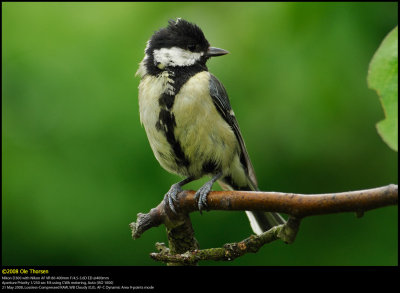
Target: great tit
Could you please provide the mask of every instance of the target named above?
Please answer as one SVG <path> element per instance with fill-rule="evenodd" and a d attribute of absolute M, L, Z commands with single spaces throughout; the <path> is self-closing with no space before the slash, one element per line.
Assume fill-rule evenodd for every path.
<path fill-rule="evenodd" d="M 145 56 L 139 65 L 136 75 L 141 77 L 139 88 L 139 104 L 140 120 L 145 129 L 150 145 L 159 164 L 169 172 L 185 177 L 182 181 L 173 184 L 164 197 L 174 213 L 178 194 L 183 185 L 207 175 L 212 179 L 207 182 L 196 192 L 195 196 L 200 212 L 207 207 L 207 196 L 217 180 L 223 189 L 236 190 L 258 190 L 257 179 L 235 116 L 230 104 L 226 90 L 220 81 L 208 71 L 206 64 L 209 58 L 228 54 L 226 50 L 210 46 L 202 31 L 198 26 L 183 19 L 179 18 L 168 21 L 168 26 L 155 32 L 148 41 L 145 50 Z M 275 226 L 286 222 L 278 213 L 257 211 L 246 211 L 251 227 L 257 235 Z"/>

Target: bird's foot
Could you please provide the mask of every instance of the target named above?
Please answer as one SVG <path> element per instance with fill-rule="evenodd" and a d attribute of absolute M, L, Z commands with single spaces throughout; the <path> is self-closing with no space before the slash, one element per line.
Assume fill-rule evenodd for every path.
<path fill-rule="evenodd" d="M 201 215 L 203 208 L 207 208 L 207 197 L 211 190 L 214 183 L 222 176 L 222 172 L 219 172 L 211 178 L 211 180 L 205 183 L 196 193 L 194 197 L 198 204 L 198 207 Z"/>
<path fill-rule="evenodd" d="M 194 197 L 198 204 L 198 207 L 201 215 L 203 209 L 206 208 L 207 208 L 207 197 L 211 190 L 214 182 L 212 181 L 208 181 L 210 182 L 207 182 L 196 192 Z"/>
<path fill-rule="evenodd" d="M 173 184 L 170 189 L 165 195 L 164 199 L 166 202 L 168 206 L 174 214 L 177 214 L 175 207 L 175 203 L 176 205 L 178 201 L 178 199 L 177 195 L 182 191 L 181 185 L 178 183 L 174 184 Z"/>

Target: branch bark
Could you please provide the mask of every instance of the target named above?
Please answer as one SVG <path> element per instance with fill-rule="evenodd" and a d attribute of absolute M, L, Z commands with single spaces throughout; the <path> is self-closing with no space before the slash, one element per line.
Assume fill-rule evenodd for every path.
<path fill-rule="evenodd" d="M 178 201 L 176 205 L 177 214 L 173 213 L 164 200 L 147 214 L 138 213 L 137 221 L 130 224 L 132 231 L 132 236 L 135 240 L 140 237 L 142 233 L 151 228 L 162 224 L 166 225 L 170 249 L 165 249 L 162 244 L 157 244 L 161 252 L 150 254 L 153 259 L 166 262 L 169 264 L 194 265 L 200 260 L 210 259 L 219 260 L 230 260 L 249 252 L 255 252 L 265 244 L 275 240 L 280 239 L 288 243 L 292 243 L 296 237 L 301 219 L 307 216 L 344 212 L 355 212 L 359 217 L 366 211 L 386 206 L 398 204 L 398 185 L 391 184 L 386 186 L 370 189 L 348 192 L 324 194 L 301 194 L 274 192 L 244 191 L 219 191 L 211 192 L 207 198 L 208 210 L 261 210 L 289 214 L 289 221 L 284 225 L 277 226 L 258 236 L 253 235 L 241 242 L 228 244 L 221 248 L 214 248 L 206 250 L 198 250 L 198 244 L 195 238 L 190 220 L 189 213 L 199 210 L 194 197 L 195 191 L 182 191 L 178 196 Z"/>
<path fill-rule="evenodd" d="M 156 243 L 156 247 L 159 251 L 159 253 L 151 253 L 150 257 L 157 261 L 185 265 L 193 265 L 202 260 L 227 261 L 231 261 L 247 253 L 256 253 L 263 246 L 268 243 L 281 239 L 287 243 L 291 243 L 293 242 L 299 228 L 300 220 L 289 216 L 288 222 L 284 225 L 275 226 L 269 230 L 259 235 L 253 235 L 237 243 L 229 243 L 220 248 L 214 248 L 199 250 L 198 249 L 187 251 L 181 254 L 172 254 L 168 248 L 166 247 L 164 243 Z"/>
<path fill-rule="evenodd" d="M 209 210 L 261 210 L 284 213 L 301 218 L 306 216 L 344 212 L 362 212 L 389 205 L 394 205 L 398 203 L 398 185 L 391 184 L 386 186 L 370 189 L 349 192 L 318 194 L 301 194 L 274 192 L 250 191 L 219 191 L 211 192 L 207 198 L 207 202 Z M 198 210 L 194 197 L 195 191 L 185 191 L 180 194 L 178 204 L 181 210 L 188 213 Z"/>
<path fill-rule="evenodd" d="M 142 233 L 151 228 L 164 224 L 166 229 L 169 245 L 168 253 L 173 255 L 195 250 L 199 248 L 198 242 L 194 237 L 194 233 L 190 218 L 188 213 L 180 213 L 176 214 L 171 211 L 167 203 L 165 198 L 156 208 L 151 209 L 148 214 L 139 213 L 137 216 L 137 221 L 130 224 L 133 239 L 136 239 L 140 237 Z M 177 262 L 171 261 L 166 264 L 172 266 L 181 265 Z M 196 265 L 196 262 L 192 262 L 191 265 Z M 156 247 L 163 247 L 157 244 L 156 244 Z M 167 251 L 164 248 L 163 252 Z"/>

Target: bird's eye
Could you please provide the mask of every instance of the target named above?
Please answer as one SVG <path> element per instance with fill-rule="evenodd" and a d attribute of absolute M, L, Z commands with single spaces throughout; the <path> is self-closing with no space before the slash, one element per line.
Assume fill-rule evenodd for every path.
<path fill-rule="evenodd" d="M 196 46 L 192 44 L 190 44 L 189 46 L 188 44 L 188 48 L 187 46 L 188 50 L 189 50 L 193 52 L 194 50 L 195 52 Z"/>

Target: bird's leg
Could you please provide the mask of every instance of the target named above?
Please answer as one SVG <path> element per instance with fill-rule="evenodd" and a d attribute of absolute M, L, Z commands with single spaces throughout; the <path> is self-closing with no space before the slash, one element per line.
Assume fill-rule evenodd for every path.
<path fill-rule="evenodd" d="M 176 214 L 175 206 L 174 206 L 177 201 L 177 194 L 181 192 L 182 190 L 182 186 L 196 179 L 192 176 L 190 176 L 185 179 L 179 182 L 172 185 L 170 189 L 165 195 L 164 199 L 165 199 L 170 209 Z"/>
<path fill-rule="evenodd" d="M 195 200 L 197 200 L 200 213 L 201 213 L 203 208 L 206 207 L 207 207 L 207 196 L 211 190 L 213 185 L 216 181 L 222 177 L 222 172 L 220 172 L 213 176 L 210 181 L 206 182 L 196 193 L 195 196 Z"/>

